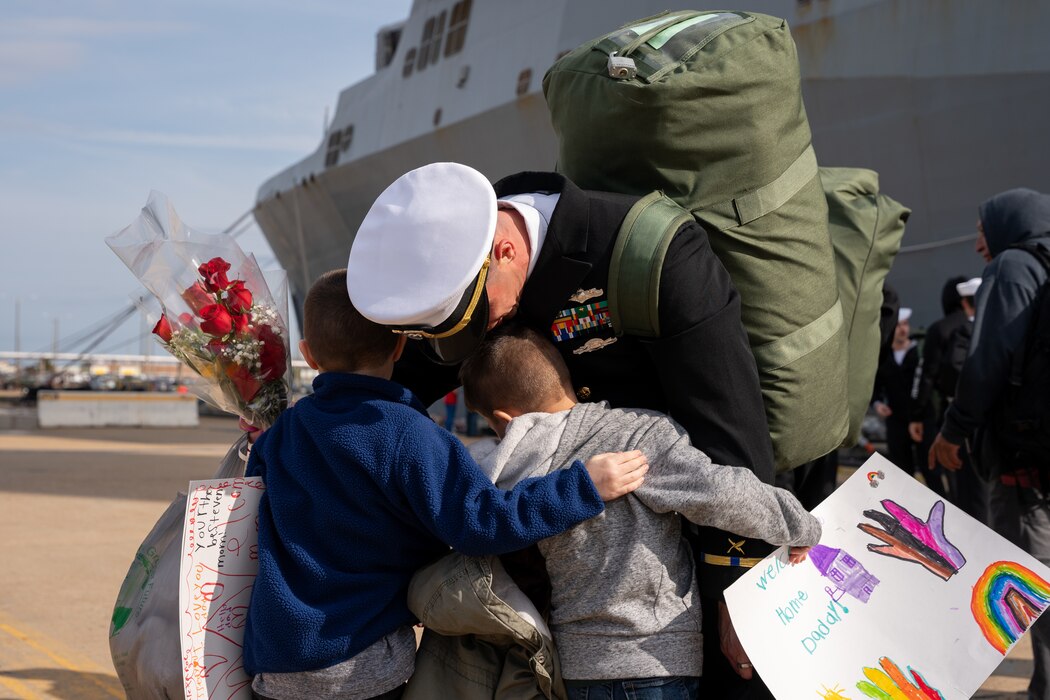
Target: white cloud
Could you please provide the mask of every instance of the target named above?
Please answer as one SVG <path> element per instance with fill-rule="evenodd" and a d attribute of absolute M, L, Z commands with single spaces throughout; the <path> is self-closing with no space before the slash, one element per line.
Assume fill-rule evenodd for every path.
<path fill-rule="evenodd" d="M 140 35 L 180 32 L 189 29 L 192 25 L 182 22 L 158 21 L 141 21 L 106 19 L 67 16 L 63 17 L 25 17 L 6 20 L 0 27 L 0 36 L 52 38 L 58 37 L 77 38 L 100 37 L 131 34 Z"/>
<path fill-rule="evenodd" d="M 181 22 L 112 20 L 65 16 L 67 17 L 25 17 L 6 19 L 0 25 L 0 87 L 30 83 L 39 76 L 71 69 L 79 65 L 84 56 L 84 42 L 95 38 L 128 35 L 137 36 L 179 32 L 189 29 L 192 25 Z"/>
<path fill-rule="evenodd" d="M 211 148 L 260 151 L 283 151 L 298 154 L 308 153 L 317 147 L 318 143 L 298 136 L 285 134 L 273 135 L 247 134 L 200 134 L 127 130 L 103 130 L 85 131 L 79 130 L 75 132 L 69 131 L 68 136 L 80 140 L 114 144 L 170 147 Z"/>
<path fill-rule="evenodd" d="M 81 46 L 75 42 L 58 40 L 20 40 L 6 41 L 0 40 L 0 86 L 6 86 L 27 83 L 41 75 L 68 69 L 78 65 L 83 53 Z"/>
<path fill-rule="evenodd" d="M 49 122 L 18 115 L 0 114 L 0 131 L 6 136 L 26 135 L 38 138 L 69 142 L 151 147 L 178 148 L 219 149 L 245 151 L 287 153 L 302 156 L 316 150 L 321 138 L 320 134 L 315 138 L 307 137 L 300 133 L 280 133 L 270 134 L 247 132 L 239 134 L 174 132 L 133 129 L 104 129 L 54 122 Z"/>

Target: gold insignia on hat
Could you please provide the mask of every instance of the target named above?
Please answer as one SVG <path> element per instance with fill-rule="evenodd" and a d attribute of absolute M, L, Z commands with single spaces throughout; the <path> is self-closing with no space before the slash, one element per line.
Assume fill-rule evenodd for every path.
<path fill-rule="evenodd" d="M 609 338 L 593 338 L 587 341 L 581 346 L 573 350 L 573 354 L 579 355 L 584 353 L 591 352 L 602 349 L 616 342 L 618 338 L 614 336 Z"/>
<path fill-rule="evenodd" d="M 604 290 L 595 288 L 591 288 L 585 290 L 581 288 L 571 296 L 570 295 L 569 300 L 575 303 L 582 304 L 586 302 L 590 299 L 604 295 Z"/>
<path fill-rule="evenodd" d="M 734 550 L 739 552 L 742 556 L 745 554 L 743 547 L 746 542 L 746 539 L 742 539 L 738 541 L 728 539 L 730 546 L 727 550 L 727 554 L 733 552 Z"/>

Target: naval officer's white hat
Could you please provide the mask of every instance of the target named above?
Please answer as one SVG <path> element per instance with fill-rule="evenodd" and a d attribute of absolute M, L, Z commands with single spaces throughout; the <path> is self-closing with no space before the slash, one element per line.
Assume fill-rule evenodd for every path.
<path fill-rule="evenodd" d="M 415 337 L 425 338 L 439 361 L 454 363 L 464 359 L 484 336 L 488 320 L 488 304 L 484 290 L 497 216 L 496 194 L 488 180 L 478 170 L 456 163 L 434 163 L 411 171 L 398 178 L 380 194 L 361 223 L 351 249 L 347 269 L 348 292 L 355 307 L 367 318 Z"/>
<path fill-rule="evenodd" d="M 957 284 L 956 289 L 957 293 L 962 297 L 974 297 L 982 282 L 981 277 L 976 277 Z"/>

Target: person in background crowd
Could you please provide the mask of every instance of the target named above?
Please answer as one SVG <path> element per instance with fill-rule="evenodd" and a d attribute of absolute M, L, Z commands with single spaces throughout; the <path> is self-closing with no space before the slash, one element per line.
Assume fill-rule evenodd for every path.
<path fill-rule="evenodd" d="M 976 294 L 980 287 L 982 281 L 980 277 L 975 277 L 958 284 L 956 287 L 960 295 L 960 302 L 970 324 L 972 329 L 972 325 L 976 315 Z"/>
<path fill-rule="evenodd" d="M 929 461 L 957 471 L 963 466 L 963 446 L 972 447 L 971 456 L 977 468 L 990 479 L 989 511 L 992 528 L 1046 564 L 1050 564 L 1050 507 L 1047 500 L 1050 457 L 1045 449 L 1029 454 L 1007 448 L 1004 439 L 1016 437 L 1001 419 L 1014 405 L 1034 399 L 1046 411 L 1048 395 L 1045 388 L 1011 384 L 1012 373 L 1025 368 L 1021 355 L 1040 304 L 1049 303 L 1044 292 L 1050 272 L 1044 259 L 1050 254 L 1050 196 L 1028 189 L 1014 189 L 996 195 L 979 206 L 978 235 L 975 251 L 987 262 L 977 294 L 972 344 L 960 374 L 954 401 L 949 405 L 940 431 L 931 448 Z M 1050 616 L 1042 616 L 1031 626 L 1034 668 L 1027 695 L 1031 700 L 1050 700 Z M 1043 431 L 1033 437 L 1047 437 Z M 1013 248 L 1020 244 L 1031 249 Z"/>
<path fill-rule="evenodd" d="M 974 311 L 974 296 L 980 284 L 980 278 L 967 279 L 961 276 L 948 279 L 942 291 L 942 306 L 945 315 L 930 326 L 926 334 L 922 355 L 912 386 L 912 412 L 909 433 L 915 442 L 921 444 L 928 439 L 929 425 L 924 418 L 933 413 L 935 426 L 939 427 L 949 404 L 954 398 L 959 375 L 967 354 L 972 334 Z M 987 487 L 968 463 L 958 472 L 945 470 L 949 494 L 954 504 L 981 522 L 987 522 Z M 921 463 L 928 464 L 928 457 L 924 453 L 919 455 Z"/>
<path fill-rule="evenodd" d="M 883 358 L 877 371 L 875 399 L 873 406 L 877 414 L 886 420 L 887 457 L 900 468 L 913 473 L 922 473 L 927 484 L 938 495 L 945 497 L 946 487 L 939 472 L 935 474 L 921 465 L 920 455 L 925 455 L 928 447 L 915 442 L 909 433 L 909 419 L 912 414 L 911 393 L 914 375 L 919 362 L 919 345 L 911 337 L 910 319 L 912 312 L 910 308 L 901 308 L 889 353 Z M 924 419 L 932 424 L 933 415 L 930 411 Z"/>
<path fill-rule="evenodd" d="M 475 412 L 468 409 L 466 417 L 466 435 L 470 437 L 476 437 L 480 435 L 480 431 L 478 425 L 478 414 Z"/>
<path fill-rule="evenodd" d="M 456 411 L 458 400 L 458 391 L 454 389 L 446 394 L 443 400 L 445 411 L 445 417 L 444 428 L 450 432 L 454 432 L 454 426 Z"/>

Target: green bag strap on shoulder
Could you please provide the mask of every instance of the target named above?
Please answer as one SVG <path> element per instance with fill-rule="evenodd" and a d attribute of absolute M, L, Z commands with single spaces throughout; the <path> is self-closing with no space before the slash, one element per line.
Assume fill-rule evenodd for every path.
<path fill-rule="evenodd" d="M 608 300 L 613 327 L 619 336 L 625 334 L 652 338 L 659 337 L 659 288 L 663 262 L 672 239 L 683 224 L 693 220 L 691 214 L 658 190 L 637 201 L 629 211 L 619 229 L 610 264 Z"/>
<path fill-rule="evenodd" d="M 697 212 L 702 214 L 713 213 L 725 219 L 725 225 L 718 225 L 720 230 L 747 224 L 777 209 L 790 199 L 818 174 L 818 164 L 811 144 L 802 153 L 781 175 L 771 182 L 731 200 L 705 207 Z"/>

